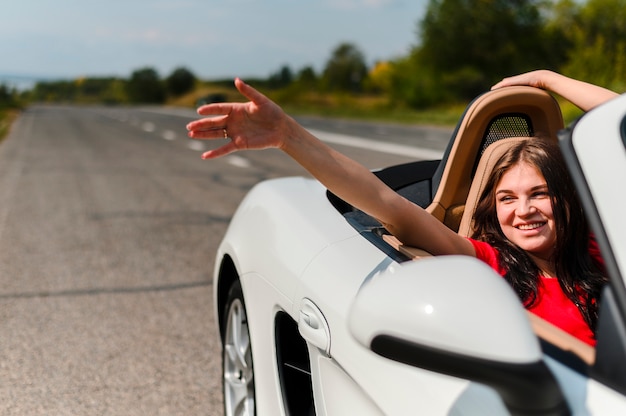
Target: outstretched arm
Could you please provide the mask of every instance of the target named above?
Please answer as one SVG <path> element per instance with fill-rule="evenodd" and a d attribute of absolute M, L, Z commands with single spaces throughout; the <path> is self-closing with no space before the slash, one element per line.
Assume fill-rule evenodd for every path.
<path fill-rule="evenodd" d="M 506 78 L 493 86 L 492 89 L 515 85 L 527 85 L 547 90 L 562 96 L 584 111 L 588 111 L 601 104 L 618 96 L 618 94 L 607 89 L 585 82 L 573 79 L 549 70 L 537 70 Z"/>
<path fill-rule="evenodd" d="M 231 139 L 229 143 L 203 154 L 204 159 L 216 158 L 240 150 L 277 148 L 282 150 L 306 169 L 331 191 L 349 203 L 376 218 L 403 243 L 421 248 L 433 254 L 460 254 L 475 255 L 473 247 L 467 240 L 452 231 L 421 208 L 396 193 L 363 166 L 331 148 L 317 139 L 292 118 L 285 114 L 279 106 L 241 80 L 236 78 L 235 83 L 238 90 L 251 101 L 244 103 L 218 103 L 206 105 L 198 109 L 198 114 L 208 117 L 188 123 L 189 137 L 197 139 L 223 139 L 226 135 Z"/>

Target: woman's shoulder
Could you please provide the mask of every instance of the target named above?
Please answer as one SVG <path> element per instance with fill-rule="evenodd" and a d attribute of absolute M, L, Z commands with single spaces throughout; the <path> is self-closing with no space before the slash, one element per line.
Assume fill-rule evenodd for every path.
<path fill-rule="evenodd" d="M 502 275 L 506 274 L 502 268 L 501 269 L 499 258 L 500 254 L 498 250 L 490 244 L 486 242 L 468 238 L 468 241 L 473 245 L 475 252 L 477 258 L 485 263 Z"/>

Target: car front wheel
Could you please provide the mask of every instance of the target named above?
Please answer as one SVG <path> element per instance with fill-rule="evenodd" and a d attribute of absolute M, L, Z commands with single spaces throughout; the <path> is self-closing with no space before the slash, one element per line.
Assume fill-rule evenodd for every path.
<path fill-rule="evenodd" d="M 226 416 L 251 416 L 255 415 L 255 399 L 254 376 L 251 348 L 247 318 L 241 285 L 238 280 L 231 286 L 224 311 L 225 328 L 222 351 L 223 357 L 223 377 L 224 407 Z"/>

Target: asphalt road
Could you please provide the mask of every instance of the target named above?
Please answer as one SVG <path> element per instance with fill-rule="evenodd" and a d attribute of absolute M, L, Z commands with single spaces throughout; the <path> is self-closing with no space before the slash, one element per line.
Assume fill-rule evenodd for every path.
<path fill-rule="evenodd" d="M 0 415 L 222 415 L 220 354 L 212 307 L 212 270 L 216 248 L 238 203 L 253 185 L 267 178 L 307 174 L 279 151 L 247 152 L 213 161 L 202 161 L 199 155 L 208 145 L 186 139 L 184 126 L 193 116 L 192 111 L 158 108 L 142 108 L 34 106 L 23 113 L 0 148 Z M 450 131 L 308 119 L 300 121 L 334 143 L 336 147 L 373 169 L 414 159 L 406 137 L 413 138 L 428 155 L 442 151 Z M 368 149 L 381 137 L 388 146 L 374 152 Z"/>

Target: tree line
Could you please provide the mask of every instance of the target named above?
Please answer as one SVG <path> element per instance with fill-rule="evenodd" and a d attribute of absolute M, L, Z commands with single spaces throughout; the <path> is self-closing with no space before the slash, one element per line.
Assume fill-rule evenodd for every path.
<path fill-rule="evenodd" d="M 621 92 L 626 89 L 626 0 L 588 0 L 584 2 L 573 0 L 430 0 L 425 15 L 416 25 L 417 42 L 407 55 L 393 60 L 376 63 L 372 68 L 367 68 L 362 52 L 353 44 L 345 43 L 334 50 L 322 73 L 318 77 L 309 66 L 294 74 L 287 66 L 270 77 L 270 86 L 291 87 L 296 91 L 314 88 L 321 91 L 336 91 L 385 94 L 392 105 L 403 105 L 414 108 L 421 108 L 447 102 L 471 99 L 504 77 L 535 69 L 550 69 Z"/>
<path fill-rule="evenodd" d="M 281 99 L 296 101 L 312 91 L 324 94 L 376 95 L 386 97 L 390 106 L 421 108 L 448 102 L 465 101 L 486 90 L 502 77 L 538 68 L 547 68 L 619 91 L 624 91 L 626 86 L 626 0 L 588 0 L 584 2 L 573 0 L 430 0 L 425 15 L 416 24 L 416 43 L 406 55 L 368 67 L 364 54 L 357 45 L 347 42 L 339 44 L 332 52 L 322 71 L 318 74 L 311 65 L 295 71 L 286 64 L 264 79 L 255 80 L 255 86 L 280 92 Z M 46 82 L 37 83 L 31 93 L 32 100 L 120 103 L 163 103 L 169 98 L 193 92 L 199 81 L 193 73 L 184 67 L 178 68 L 162 80 L 154 68 L 146 67 L 133 72 L 129 78 L 87 78 L 70 81 Z M 232 79 L 216 83 L 232 85 Z"/>
<path fill-rule="evenodd" d="M 154 68 L 146 67 L 135 70 L 128 79 L 113 77 L 94 78 L 88 77 L 71 80 L 37 82 L 29 95 L 29 99 L 34 101 L 57 102 L 104 103 L 108 104 L 131 103 L 135 104 L 144 103 L 164 103 L 168 97 L 176 97 L 193 90 L 196 84 L 196 76 L 189 70 L 183 67 L 177 68 L 163 80 Z"/>
<path fill-rule="evenodd" d="M 15 109 L 21 107 L 22 97 L 19 91 L 4 84 L 0 84 L 0 112 L 4 110 L 11 109 Z"/>

